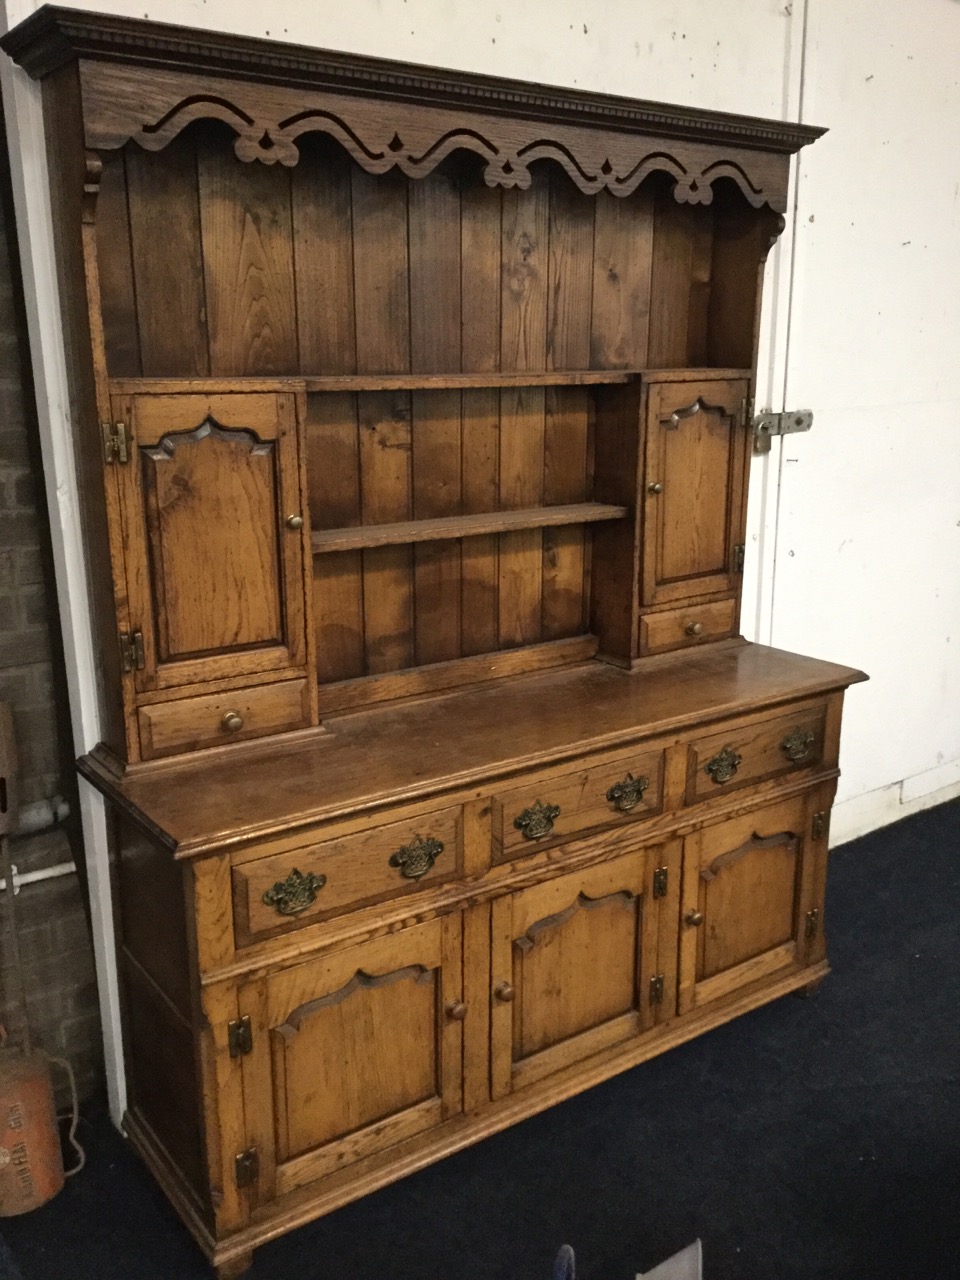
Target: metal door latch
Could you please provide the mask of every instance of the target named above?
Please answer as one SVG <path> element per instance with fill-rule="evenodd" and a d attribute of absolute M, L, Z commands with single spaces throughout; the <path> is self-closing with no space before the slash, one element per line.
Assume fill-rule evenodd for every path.
<path fill-rule="evenodd" d="M 762 412 L 754 416 L 752 422 L 754 437 L 754 453 L 769 453 L 771 437 L 809 431 L 813 424 L 813 410 L 797 410 L 783 413 Z"/>

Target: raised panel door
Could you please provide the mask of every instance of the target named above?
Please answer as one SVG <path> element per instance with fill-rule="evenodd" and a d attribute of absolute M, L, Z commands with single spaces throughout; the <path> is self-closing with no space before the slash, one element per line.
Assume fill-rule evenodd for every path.
<path fill-rule="evenodd" d="M 243 1060 L 244 1093 L 248 1130 L 259 1157 L 258 1198 L 262 1203 L 433 1128 L 462 1110 L 462 1021 L 467 1011 L 463 1004 L 460 916 L 448 916 L 330 954 L 246 985 L 239 992 L 240 1013 L 251 1018 L 254 1048 Z"/>
<path fill-rule="evenodd" d="M 744 537 L 747 440 L 743 417 L 748 384 L 743 379 L 655 384 L 650 391 L 647 414 L 644 493 L 642 602 L 649 606 L 735 590 L 740 570 L 735 550 Z"/>
<path fill-rule="evenodd" d="M 180 686 L 211 679 L 302 668 L 305 662 L 304 547 L 294 396 L 223 394 L 219 395 L 142 395 L 123 398 L 114 406 L 118 417 L 130 424 L 130 463 L 120 468 L 131 628 L 142 634 L 144 666 L 135 673 L 139 691 Z"/>
<path fill-rule="evenodd" d="M 683 1013 L 728 996 L 750 984 L 777 977 L 822 958 L 822 918 L 826 849 L 825 818 L 817 805 L 824 799 L 818 791 L 777 803 L 694 833 L 685 840 L 680 930 L 679 1012 Z"/>
<path fill-rule="evenodd" d="M 669 941 L 660 937 L 660 900 L 654 897 L 654 870 L 666 868 L 668 881 L 676 844 L 643 849 L 617 858 L 608 863 L 565 875 L 495 901 L 492 912 L 492 1091 L 496 1099 L 598 1053 L 634 1039 L 654 1025 L 661 1010 L 670 1008 L 673 979 Z M 665 979 L 661 987 L 652 985 L 659 975 Z"/>

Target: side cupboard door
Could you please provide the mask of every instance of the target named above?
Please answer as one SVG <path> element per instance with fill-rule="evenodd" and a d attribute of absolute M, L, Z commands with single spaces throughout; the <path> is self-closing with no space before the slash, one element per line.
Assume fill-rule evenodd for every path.
<path fill-rule="evenodd" d="M 741 568 L 736 548 L 744 541 L 748 436 L 744 421 L 748 382 L 738 379 L 704 381 L 654 384 L 650 390 L 646 427 L 642 604 L 659 605 L 735 590 Z"/>
<path fill-rule="evenodd" d="M 119 469 L 131 631 L 137 643 L 129 648 L 124 664 L 134 668 L 137 691 L 157 690 L 205 681 L 304 668 L 306 658 L 304 568 L 307 540 L 299 474 L 295 397 L 288 394 L 158 395 L 119 396 L 114 402 L 115 416 L 128 429 L 128 462 Z"/>

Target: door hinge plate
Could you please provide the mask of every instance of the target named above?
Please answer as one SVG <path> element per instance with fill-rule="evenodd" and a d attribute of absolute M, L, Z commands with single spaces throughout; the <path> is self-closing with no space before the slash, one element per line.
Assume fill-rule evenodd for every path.
<path fill-rule="evenodd" d="M 826 829 L 826 815 L 825 811 L 818 811 L 813 816 L 811 826 L 811 832 L 813 840 L 819 840 L 824 836 Z"/>
<path fill-rule="evenodd" d="M 744 570 L 745 560 L 745 544 L 736 544 L 733 549 L 733 574 L 742 574 Z"/>
<path fill-rule="evenodd" d="M 235 1158 L 235 1179 L 238 1189 L 246 1188 L 256 1183 L 259 1175 L 259 1158 L 257 1148 L 253 1147 L 237 1154 Z"/>
<path fill-rule="evenodd" d="M 806 913 L 805 934 L 808 939 L 816 936 L 819 928 L 819 908 L 815 908 Z"/>
<path fill-rule="evenodd" d="M 813 424 L 813 410 L 796 410 L 779 413 L 765 411 L 755 415 L 752 420 L 755 453 L 769 453 L 771 437 L 809 431 Z"/>
<path fill-rule="evenodd" d="M 666 897 L 668 889 L 668 867 L 659 867 L 654 870 L 653 877 L 653 895 L 654 899 Z"/>
<path fill-rule="evenodd" d="M 122 668 L 125 673 L 129 673 L 135 670 L 142 670 L 145 665 L 145 658 L 142 632 L 137 630 L 132 632 L 120 634 L 120 645 Z"/>
<path fill-rule="evenodd" d="M 101 424 L 104 458 L 105 464 L 126 464 L 129 459 L 129 443 L 126 423 L 119 421 L 115 423 L 106 422 Z"/>
<path fill-rule="evenodd" d="M 665 978 L 663 974 L 658 974 L 650 979 L 650 1004 L 658 1004 L 663 1003 Z"/>
<path fill-rule="evenodd" d="M 228 1045 L 231 1058 L 236 1058 L 251 1053 L 253 1048 L 252 1031 L 250 1016 L 244 1016 L 228 1023 Z"/>

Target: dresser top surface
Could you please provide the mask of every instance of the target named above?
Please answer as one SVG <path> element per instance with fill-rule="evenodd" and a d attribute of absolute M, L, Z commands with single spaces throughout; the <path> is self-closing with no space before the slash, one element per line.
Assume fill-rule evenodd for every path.
<path fill-rule="evenodd" d="M 229 748 L 142 768 L 118 778 L 96 754 L 81 759 L 80 772 L 180 857 L 198 855 L 354 813 L 514 776 L 525 770 L 848 686 L 867 677 L 855 669 L 758 645 L 735 642 L 701 649 L 631 673 L 599 662 L 473 686 L 457 691 L 330 718 L 322 731 L 306 737 Z"/>

